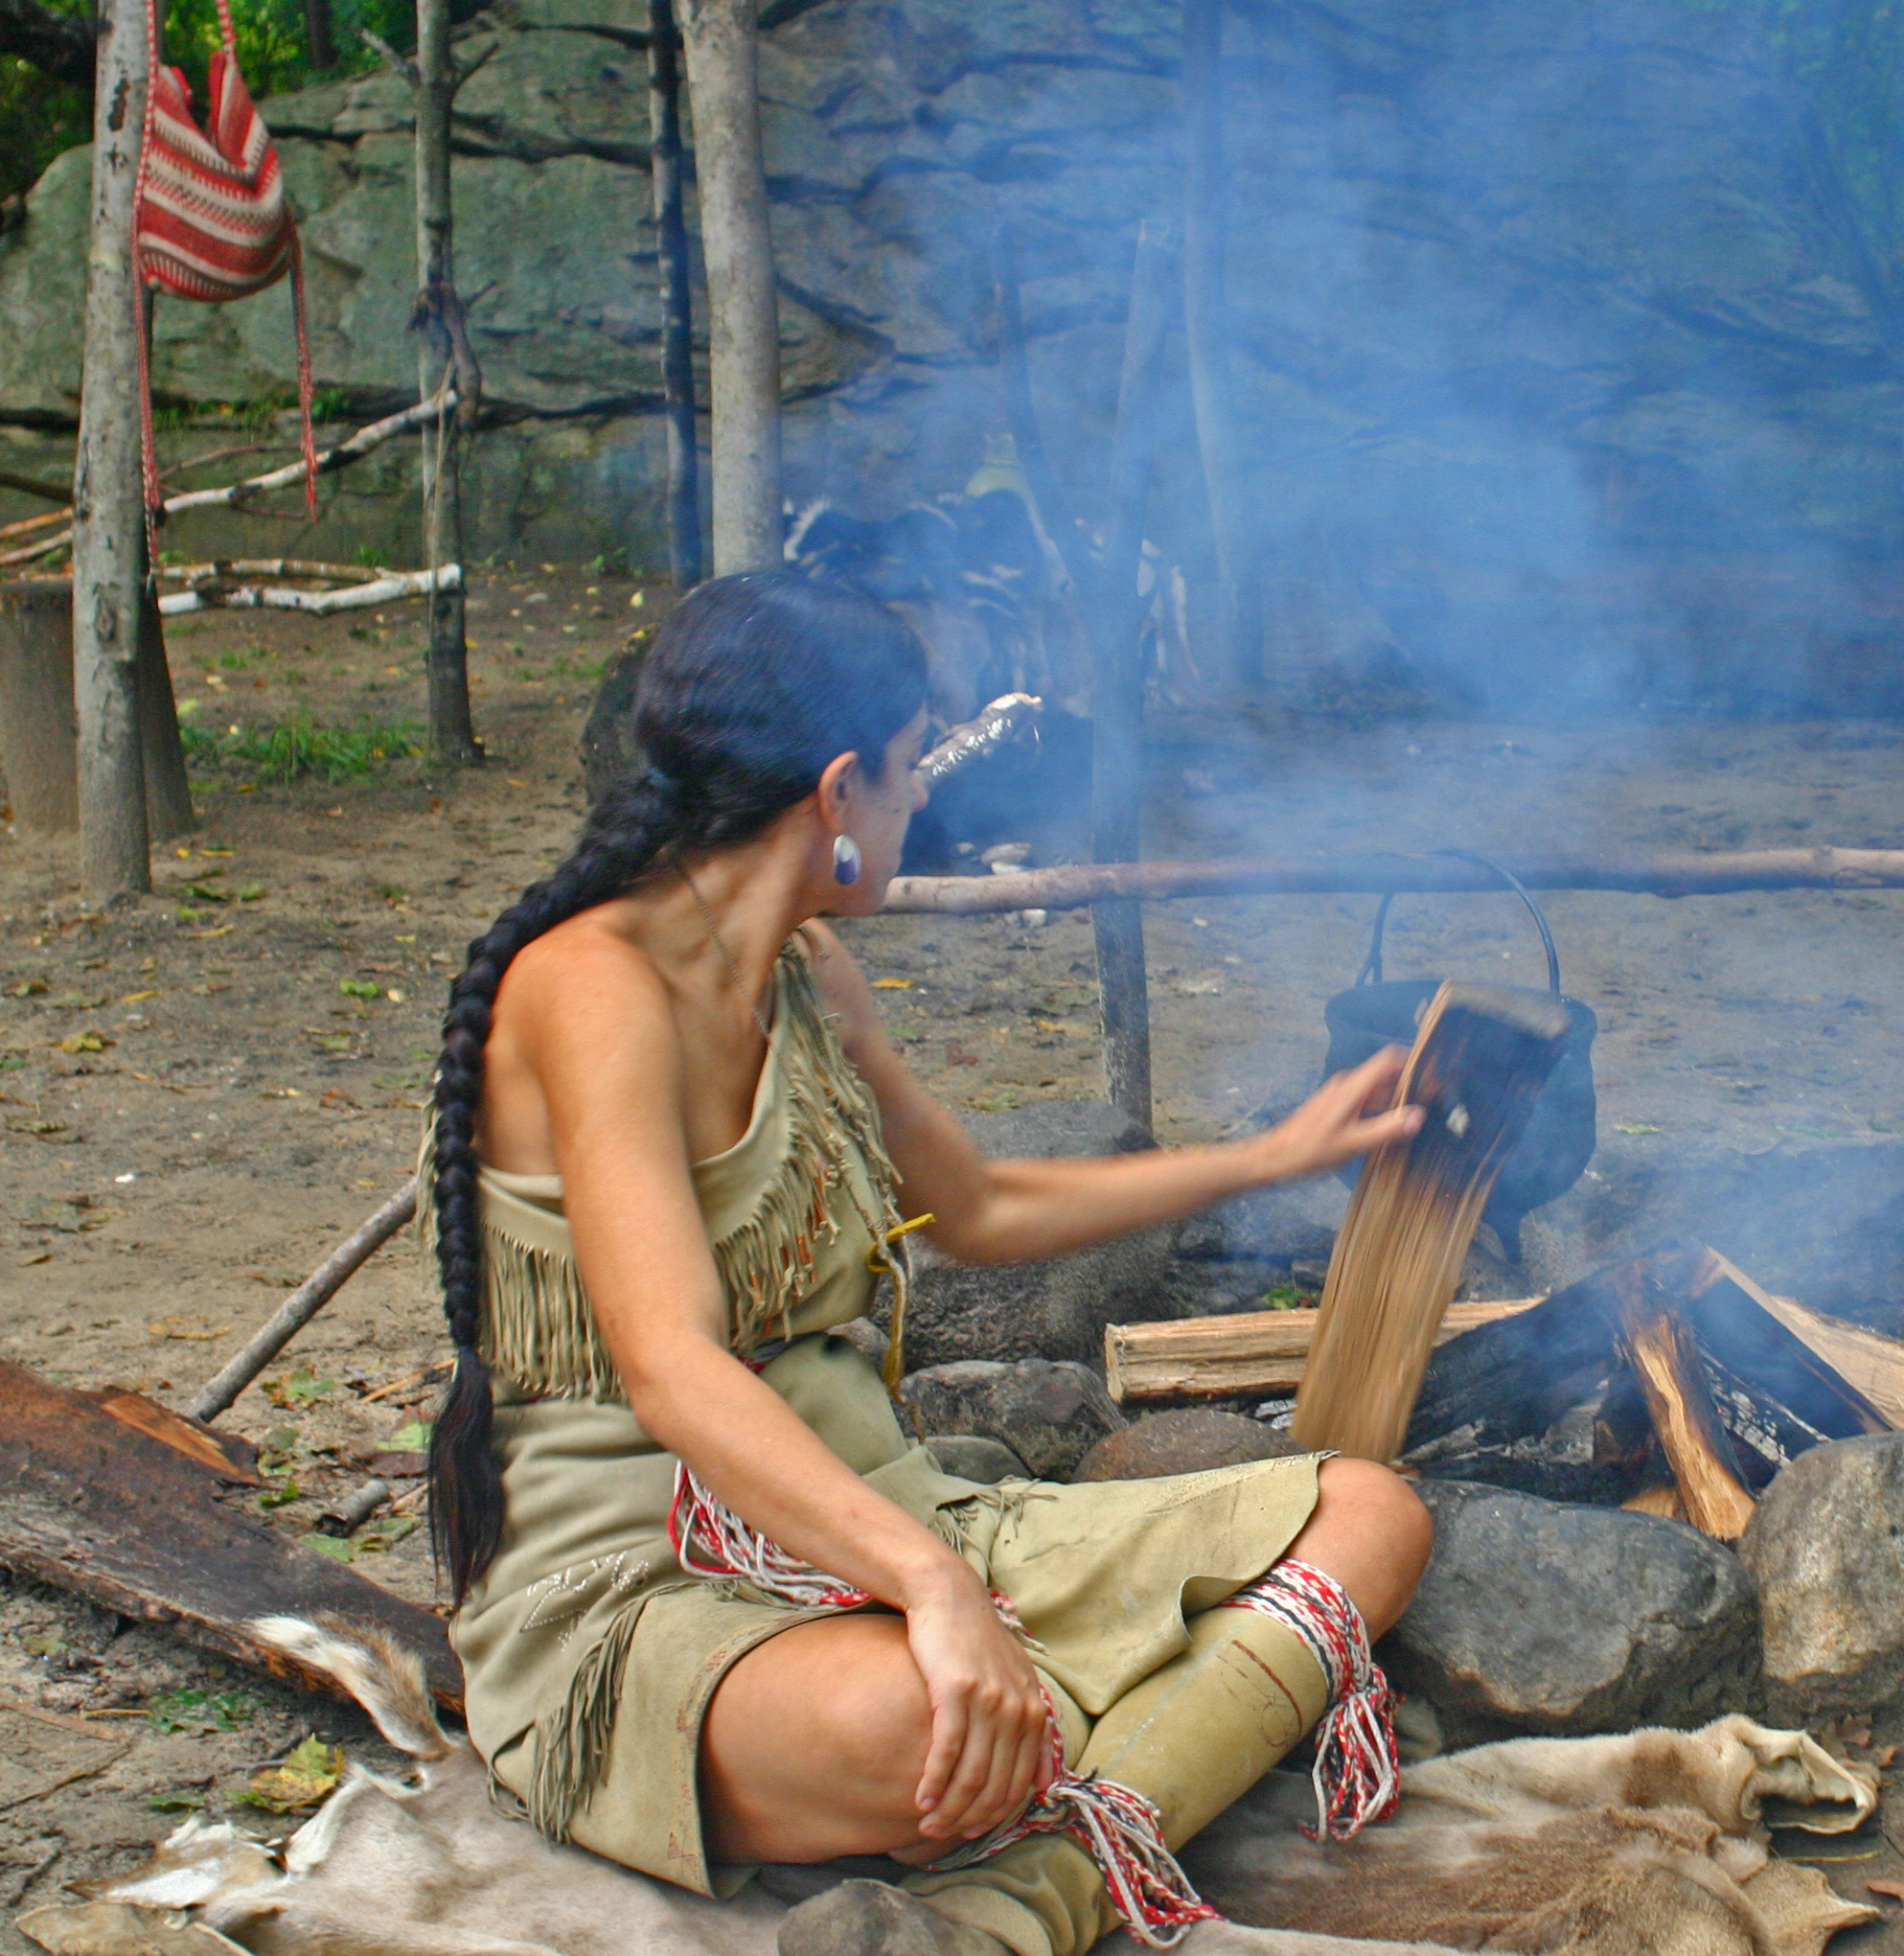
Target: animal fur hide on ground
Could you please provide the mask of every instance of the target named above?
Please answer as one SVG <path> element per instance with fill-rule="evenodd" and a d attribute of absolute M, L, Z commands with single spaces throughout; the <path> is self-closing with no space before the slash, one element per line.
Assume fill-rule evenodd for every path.
<path fill-rule="evenodd" d="M 1775 1802 L 1807 1809 L 1801 1824 L 1829 1832 L 1860 1826 L 1876 1804 L 1871 1775 L 1841 1764 L 1801 1734 L 1771 1732 L 1734 1715 L 1694 1734 L 1645 1732 L 1618 1738 L 1506 1741 L 1410 1769 L 1401 1817 L 1342 1848 L 1307 1845 L 1292 1824 L 1314 1806 L 1307 1781 L 1278 1774 L 1200 1838 L 1188 1859 L 1210 1899 L 1239 1920 L 1199 1926 L 1181 1946 L 1184 1956 L 1440 1956 L 1482 1947 L 1535 1956 L 1816 1956 L 1834 1931 L 1877 1912 L 1835 1898 L 1816 1871 L 1768 1859 L 1765 1822 Z M 257 1634 L 341 1682 L 420 1770 L 408 1786 L 354 1768 L 324 1808 L 287 1842 L 282 1862 L 225 1824 L 188 1821 L 142 1870 L 100 1888 L 89 1905 L 31 1911 L 18 1926 L 56 1956 L 772 1956 L 783 1899 L 823 1886 L 828 1870 L 780 1871 L 723 1904 L 674 1890 L 573 1848 L 556 1847 L 492 1806 L 485 1770 L 467 1743 L 443 1734 L 414 1659 L 346 1626 L 270 1618 Z M 1117 1936 L 1103 1956 L 1140 1956 Z"/>

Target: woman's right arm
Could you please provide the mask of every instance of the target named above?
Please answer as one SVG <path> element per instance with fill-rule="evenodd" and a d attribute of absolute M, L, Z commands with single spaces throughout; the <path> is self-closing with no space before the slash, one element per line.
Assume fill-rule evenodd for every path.
<path fill-rule="evenodd" d="M 947 1544 L 847 1467 L 790 1407 L 727 1350 L 725 1306 L 692 1180 L 683 1120 L 683 1067 L 665 990 L 642 955 L 607 933 L 565 933 L 567 942 L 518 961 L 509 1041 L 540 1081 L 577 1254 L 596 1316 L 644 1433 L 683 1460 L 726 1505 L 786 1550 L 905 1613 L 912 1653 L 933 1707 L 932 1739 L 919 1789 L 923 1834 L 951 1842 L 982 1834 L 1021 1806 L 1038 1771 L 1047 1720 L 1030 1660 L 998 1620 L 978 1578 Z"/>

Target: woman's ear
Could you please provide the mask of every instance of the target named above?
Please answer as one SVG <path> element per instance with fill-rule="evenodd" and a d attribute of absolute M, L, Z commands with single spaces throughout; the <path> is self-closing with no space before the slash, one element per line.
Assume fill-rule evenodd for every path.
<path fill-rule="evenodd" d="M 815 791 L 818 810 L 823 823 L 837 835 L 848 826 L 848 809 L 859 763 L 858 751 L 849 751 L 836 757 L 823 771 Z"/>

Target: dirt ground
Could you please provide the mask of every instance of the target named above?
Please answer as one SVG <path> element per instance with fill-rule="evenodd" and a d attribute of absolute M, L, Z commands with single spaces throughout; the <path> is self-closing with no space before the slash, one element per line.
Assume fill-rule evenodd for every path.
<path fill-rule="evenodd" d="M 449 775 L 404 755 L 356 778 L 286 784 L 227 765 L 197 779 L 198 828 L 161 852 L 155 895 L 103 916 L 80 908 L 73 844 L 0 835 L 0 1355 L 74 1385 L 127 1384 L 179 1405 L 330 1246 L 411 1171 L 443 989 L 467 939 L 564 848 L 582 811 L 576 743 L 598 665 L 642 614 L 626 581 L 532 565 L 480 581 L 470 599 L 475 704 L 490 764 Z M 1685 724 L 1531 728 L 1450 720 L 1365 729 L 1177 716 L 1154 729 L 1146 850 L 1153 855 L 1365 847 L 1617 848 L 1895 842 L 1901 730 L 1893 724 Z M 1683 899 L 1565 894 L 1548 902 L 1569 988 L 1598 1010 L 1602 1124 L 1666 1150 L 1696 1136 L 1753 1150 L 1794 1138 L 1904 1132 L 1904 963 L 1895 949 L 1902 892 Z M 354 1712 L 276 1687 L 32 1583 L 0 1576 L 0 1702 L 96 1724 L 112 1745 L 40 1720 L 34 1744 L 88 1767 L 66 1787 L 38 1791 L 26 1719 L 0 1748 L 28 1779 L 0 1783 L 0 1908 L 57 1899 L 64 1884 L 131 1864 L 186 1811 L 225 1809 L 258 1769 L 311 1729 L 374 1763 L 382 1754 Z M 1148 920 L 1160 1139 L 1204 1139 L 1313 1081 L 1322 1057 L 1321 1003 L 1351 979 L 1366 948 L 1373 899 L 1250 899 L 1155 906 Z M 923 1079 L 957 1110 L 1099 1093 L 1090 923 L 1063 914 L 1049 920 L 887 917 L 849 926 L 889 1017 Z M 408 1239 L 372 1262 L 229 1416 L 264 1453 L 273 1523 L 302 1536 L 379 1453 L 414 1451 L 445 1339 Z M 323 622 L 263 612 L 177 619 L 169 633 L 177 696 L 204 726 L 421 721 L 421 615 L 416 607 Z M 1537 943 L 1511 898 L 1402 900 L 1389 932 L 1389 975 L 1450 971 L 1538 981 Z M 362 1543 L 358 1571 L 424 1602 L 435 1595 L 422 1532 L 398 1524 Z M 1881 1835 L 1825 1844 L 1826 1870 L 1848 1894 L 1904 1871 L 1894 1796 Z M 1904 1949 L 1886 1924 L 1835 1946 Z"/>

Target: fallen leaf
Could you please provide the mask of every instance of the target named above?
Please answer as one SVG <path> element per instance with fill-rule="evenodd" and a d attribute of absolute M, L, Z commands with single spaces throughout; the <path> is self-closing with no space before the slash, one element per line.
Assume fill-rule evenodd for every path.
<path fill-rule="evenodd" d="M 50 989 L 46 980 L 38 978 L 32 978 L 19 980 L 8 988 L 8 996 L 21 998 L 47 993 Z"/>
<path fill-rule="evenodd" d="M 385 1450 L 392 1453 L 424 1453 L 430 1444 L 432 1430 L 430 1424 L 413 1420 L 401 1427 L 387 1438 L 383 1444 Z"/>
<path fill-rule="evenodd" d="M 212 1322 L 202 1314 L 172 1313 L 148 1322 L 147 1329 L 151 1337 L 191 1342 L 210 1342 L 226 1335 L 231 1328 L 227 1323 Z"/>
<path fill-rule="evenodd" d="M 322 1107 L 333 1109 L 356 1109 L 358 1105 L 343 1089 L 333 1086 L 326 1091 L 320 1097 L 318 1104 Z"/>
<path fill-rule="evenodd" d="M 149 989 L 136 991 L 122 998 L 119 1001 L 122 1005 L 141 1002 L 162 996 L 161 989 Z"/>
<path fill-rule="evenodd" d="M 1904 1881 L 1894 1877 L 1869 1878 L 1866 1885 L 1868 1890 L 1893 1898 L 1904 1900 Z"/>
<path fill-rule="evenodd" d="M 15 1262 L 17 1267 L 29 1267 L 51 1261 L 53 1253 L 49 1250 L 17 1256 Z"/>
<path fill-rule="evenodd" d="M 237 893 L 238 899 L 241 903 L 249 903 L 264 898 L 268 892 L 264 886 L 257 884 L 248 884 L 241 886 Z"/>
<path fill-rule="evenodd" d="M 878 989 L 905 990 L 913 988 L 915 981 L 909 978 L 883 978 L 872 980 L 871 988 Z"/>
<path fill-rule="evenodd" d="M 243 1803 L 278 1813 L 288 1813 L 319 1805 L 335 1789 L 342 1773 L 344 1761 L 343 1748 L 329 1746 L 313 1735 L 306 1737 L 287 1756 L 282 1765 L 257 1773 L 246 1791 L 237 1797 Z"/>
<path fill-rule="evenodd" d="M 338 989 L 342 995 L 366 1001 L 373 1001 L 382 997 L 382 988 L 372 979 L 346 979 L 339 980 Z"/>
<path fill-rule="evenodd" d="M 1621 1134 L 1632 1136 L 1657 1135 L 1665 1132 L 1662 1126 L 1637 1122 L 1615 1122 L 1616 1131 Z"/>
<path fill-rule="evenodd" d="M 313 1532 L 300 1538 L 305 1547 L 342 1562 L 355 1562 L 357 1553 L 356 1544 L 350 1540 Z"/>
<path fill-rule="evenodd" d="M 115 1045 L 115 1041 L 95 1031 L 83 1031 L 69 1036 L 57 1042 L 58 1049 L 73 1054 L 103 1051 Z"/>
<path fill-rule="evenodd" d="M 289 1375 L 264 1382 L 262 1389 L 271 1403 L 282 1408 L 294 1409 L 302 1407 L 335 1391 L 338 1383 L 334 1378 L 319 1379 L 308 1369 L 301 1368 Z"/>

